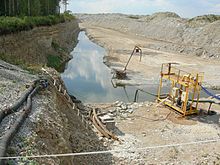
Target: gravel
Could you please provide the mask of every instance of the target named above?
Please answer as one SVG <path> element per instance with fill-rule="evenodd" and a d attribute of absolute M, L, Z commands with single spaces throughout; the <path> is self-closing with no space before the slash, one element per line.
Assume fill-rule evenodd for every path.
<path fill-rule="evenodd" d="M 78 14 L 77 17 L 84 23 L 101 27 L 108 28 L 118 31 L 135 35 L 145 38 L 154 40 L 156 44 L 149 44 L 144 46 L 158 50 L 163 50 L 172 52 L 176 52 L 186 54 L 190 54 L 199 56 L 203 58 L 214 58 L 219 59 L 220 55 L 220 29 L 218 28 L 220 25 L 220 20 L 207 21 L 201 21 L 203 17 L 199 20 L 195 18 L 190 20 L 189 19 L 181 18 L 175 13 L 166 12 L 164 13 L 156 13 L 152 15 L 142 16 L 138 16 L 135 18 L 129 15 L 117 14 Z"/>

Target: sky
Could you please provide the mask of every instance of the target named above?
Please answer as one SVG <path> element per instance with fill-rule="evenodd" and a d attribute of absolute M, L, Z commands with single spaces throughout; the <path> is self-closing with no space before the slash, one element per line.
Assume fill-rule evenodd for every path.
<path fill-rule="evenodd" d="M 210 14 L 216 14 L 220 15 L 220 0 L 69 0 L 68 10 L 72 11 L 74 13 L 116 13 L 133 14 L 137 14 L 142 15 L 151 14 L 157 12 L 162 12 L 167 11 L 174 12 L 181 16 L 181 17 L 188 18 L 194 17 L 199 15 Z"/>

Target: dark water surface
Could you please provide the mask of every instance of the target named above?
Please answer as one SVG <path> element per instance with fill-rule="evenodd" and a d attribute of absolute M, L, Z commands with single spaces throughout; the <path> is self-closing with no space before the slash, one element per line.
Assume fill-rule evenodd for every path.
<path fill-rule="evenodd" d="M 102 102 L 105 103 L 120 100 L 120 101 L 129 102 L 134 100 L 135 92 L 137 88 L 132 86 L 120 87 L 114 88 L 111 83 L 111 78 L 112 76 L 111 71 L 103 62 L 103 58 L 106 54 L 105 49 L 99 46 L 88 39 L 84 32 L 80 32 L 78 39 L 79 41 L 76 47 L 71 54 L 73 58 L 69 61 L 64 72 L 61 75 L 62 79 L 63 79 L 69 93 L 69 94 L 73 95 L 79 99 L 84 102 L 93 102 L 98 103 Z M 144 93 L 140 92 L 139 95 L 139 101 L 150 100 L 155 99 L 151 96 L 149 96 Z M 155 92 L 156 86 L 153 88 L 149 87 L 150 92 Z"/>

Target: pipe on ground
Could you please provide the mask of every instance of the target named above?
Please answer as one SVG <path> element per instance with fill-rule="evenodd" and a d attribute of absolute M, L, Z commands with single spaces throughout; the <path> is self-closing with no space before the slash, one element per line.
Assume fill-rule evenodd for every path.
<path fill-rule="evenodd" d="M 34 87 L 38 81 L 39 80 L 35 80 L 33 84 L 27 89 L 29 90 L 25 90 L 27 91 L 15 102 L 17 103 L 14 103 L 11 107 L 7 108 L 2 111 L 0 111 L 0 124 L 4 118 L 8 115 L 14 112 L 19 108 L 20 108 L 22 104 L 26 101 L 27 98 L 34 89 Z"/>
<path fill-rule="evenodd" d="M 4 157 L 6 153 L 8 145 L 10 144 L 10 142 L 21 126 L 22 124 L 28 116 L 31 111 L 32 101 L 32 96 L 38 91 L 39 87 L 40 86 L 36 86 L 28 96 L 27 99 L 27 103 L 20 115 L 15 122 L 11 127 L 6 133 L 5 135 L 1 137 L 0 142 L 0 157 Z M 0 165 L 2 165 L 4 164 L 4 160 L 0 159 Z"/>

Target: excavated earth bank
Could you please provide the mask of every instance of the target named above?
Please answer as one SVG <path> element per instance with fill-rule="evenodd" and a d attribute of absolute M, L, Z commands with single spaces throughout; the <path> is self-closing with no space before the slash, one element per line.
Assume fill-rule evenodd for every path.
<path fill-rule="evenodd" d="M 23 66 L 35 68 L 40 66 L 49 64 L 51 67 L 55 67 L 62 70 L 62 63 L 63 63 L 70 59 L 69 53 L 70 53 L 77 43 L 77 39 L 79 31 L 78 22 L 77 20 L 72 20 L 72 21 L 59 24 L 53 26 L 45 27 L 37 27 L 32 30 L 28 31 L 24 31 L 17 33 L 5 35 L 0 36 L 0 55 L 1 59 L 6 60 L 14 64 Z"/>

